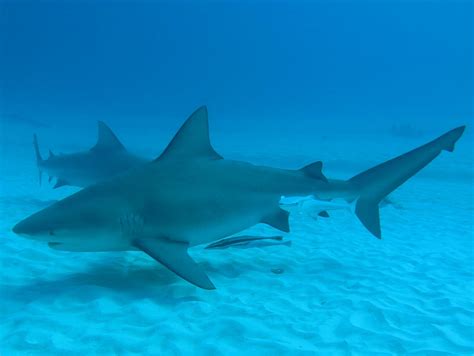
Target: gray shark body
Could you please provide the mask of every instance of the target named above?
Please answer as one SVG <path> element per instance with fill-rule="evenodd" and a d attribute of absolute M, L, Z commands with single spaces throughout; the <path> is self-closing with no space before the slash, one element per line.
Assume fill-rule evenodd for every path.
<path fill-rule="evenodd" d="M 258 223 L 265 223 L 285 232 L 289 232 L 288 212 L 280 207 L 281 196 L 309 196 L 323 200 L 342 198 L 353 202 L 355 212 L 365 227 L 376 237 L 381 238 L 378 203 L 386 196 L 436 157 L 443 150 L 453 151 L 455 143 L 463 133 L 464 127 L 455 129 L 421 147 L 366 171 L 346 181 L 326 179 L 321 171 L 322 162 L 316 162 L 298 170 L 289 170 L 253 165 L 248 163 L 223 159 L 212 147 L 209 140 L 207 110 L 201 106 L 184 124 L 159 158 L 133 171 L 104 182 L 89 187 L 32 215 L 19 223 L 13 228 L 14 232 L 29 238 L 48 242 L 50 247 L 63 250 L 80 251 L 141 250 L 186 280 L 202 288 L 213 289 L 213 284 L 199 265 L 194 262 L 187 252 L 188 247 L 211 242 L 230 236 Z"/>
<path fill-rule="evenodd" d="M 49 176 L 49 180 L 56 178 L 55 188 L 67 185 L 81 187 L 85 187 L 123 173 L 144 163 L 145 159 L 139 157 L 129 153 L 115 135 L 105 123 L 98 121 L 98 139 L 96 144 L 91 149 L 76 153 L 55 155 L 50 150 L 48 159 L 43 159 L 41 156 L 36 135 L 34 137 L 34 144 L 40 184 L 43 171 Z"/>

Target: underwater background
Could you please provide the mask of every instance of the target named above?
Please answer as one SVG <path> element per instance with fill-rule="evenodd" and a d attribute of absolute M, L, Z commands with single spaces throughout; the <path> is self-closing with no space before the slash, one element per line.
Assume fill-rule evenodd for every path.
<path fill-rule="evenodd" d="M 0 1 L 0 355 L 103 355 L 200 355 L 276 354 L 282 355 L 474 355 L 474 282 L 473 53 L 473 6 L 471 1 L 294 1 L 59 2 Z M 381 209 L 383 240 L 373 239 L 350 211 L 337 210 L 327 219 L 314 219 L 306 214 L 290 216 L 292 246 L 282 245 L 242 249 L 206 250 L 199 246 L 190 251 L 215 283 L 217 291 L 205 291 L 188 284 L 140 252 L 81 253 L 54 251 L 41 243 L 20 238 L 10 228 L 26 216 L 78 190 L 71 187 L 54 189 L 44 181 L 40 187 L 31 138 L 36 132 L 42 152 L 72 152 L 91 147 L 96 142 L 96 120 L 104 120 L 130 151 L 152 159 L 160 154 L 184 120 L 203 103 L 208 106 L 211 139 L 216 150 L 225 157 L 285 168 L 298 168 L 316 160 L 323 160 L 325 176 L 344 179 L 426 142 L 455 127 L 468 125 L 453 153 L 443 152 L 435 161 L 391 195 L 392 203 Z M 259 225 L 241 234 L 275 235 L 273 228 Z"/>

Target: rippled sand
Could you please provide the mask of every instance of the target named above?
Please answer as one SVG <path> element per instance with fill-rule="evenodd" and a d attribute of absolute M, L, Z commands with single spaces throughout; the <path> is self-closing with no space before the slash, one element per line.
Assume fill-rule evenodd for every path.
<path fill-rule="evenodd" d="M 203 354 L 331 355 L 348 354 L 472 355 L 474 351 L 474 302 L 473 189 L 472 174 L 472 155 L 467 148 L 469 139 L 463 138 L 459 143 L 460 149 L 452 154 L 445 153 L 424 172 L 396 191 L 392 198 L 399 204 L 384 208 L 381 214 L 384 239 L 374 239 L 349 211 L 334 211 L 329 219 L 313 220 L 304 214 L 291 217 L 291 248 L 280 246 L 250 249 L 204 250 L 200 247 L 191 249 L 191 254 L 202 264 L 217 287 L 215 291 L 200 290 L 178 278 L 142 253 L 73 253 L 50 250 L 45 245 L 14 236 L 10 230 L 15 222 L 52 201 L 70 193 L 72 189 L 54 191 L 46 187 L 38 188 L 30 147 L 3 148 L 0 197 L 1 325 L 1 355 L 111 354 Z M 380 149 L 358 153 L 366 160 L 356 162 L 364 167 L 401 151 L 380 144 Z M 343 171 L 336 163 L 344 154 L 339 145 L 331 151 L 325 150 L 322 158 L 328 161 L 328 170 Z M 269 151 L 253 157 L 255 161 L 288 164 L 293 153 L 276 157 Z M 260 225 L 246 232 L 275 234 L 271 228 Z M 347 150 L 346 159 L 355 161 L 356 152 Z M 306 148 L 298 164 L 309 158 Z M 284 273 L 276 274 L 271 269 L 282 269 Z M 404 149 L 414 146 L 399 144 Z"/>

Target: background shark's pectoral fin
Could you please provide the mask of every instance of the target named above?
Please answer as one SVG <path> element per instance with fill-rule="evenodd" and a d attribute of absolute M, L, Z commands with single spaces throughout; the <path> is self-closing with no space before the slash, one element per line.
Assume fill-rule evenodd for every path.
<path fill-rule="evenodd" d="M 264 217 L 261 222 L 269 225 L 277 229 L 285 232 L 289 232 L 290 231 L 289 224 L 289 212 L 280 208 L 273 213 Z"/>
<path fill-rule="evenodd" d="M 41 165 L 43 161 L 43 159 L 39 150 L 39 147 L 37 138 L 36 134 L 34 134 L 33 139 L 33 144 L 35 152 L 36 160 L 36 162 L 38 169 L 39 184 L 41 185 L 42 183 L 42 172 Z"/>
<path fill-rule="evenodd" d="M 201 288 L 209 290 L 216 288 L 199 265 L 191 258 L 187 252 L 188 245 L 184 243 L 167 240 L 161 240 L 157 238 L 141 238 L 134 241 L 134 245 L 138 248 L 185 280 Z"/>
<path fill-rule="evenodd" d="M 58 179 L 55 184 L 53 188 L 54 189 L 56 189 L 63 186 L 69 185 L 70 184 L 66 181 L 61 179 Z"/>

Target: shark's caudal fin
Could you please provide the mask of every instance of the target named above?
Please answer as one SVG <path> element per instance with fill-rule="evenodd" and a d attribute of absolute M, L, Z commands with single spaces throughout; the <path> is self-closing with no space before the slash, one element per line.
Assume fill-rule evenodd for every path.
<path fill-rule="evenodd" d="M 119 150 L 125 150 L 125 148 L 110 128 L 102 121 L 98 121 L 98 137 L 97 142 L 93 148 L 92 146 L 92 150 L 108 150 L 112 149 Z"/>
<path fill-rule="evenodd" d="M 381 232 L 379 216 L 379 209 L 378 205 L 381 200 L 418 172 L 440 154 L 444 150 L 452 152 L 456 142 L 462 135 L 465 129 L 464 125 L 448 132 L 436 139 L 426 144 L 404 154 L 374 167 L 351 178 L 349 182 L 360 194 L 355 206 L 355 212 L 362 223 L 370 232 L 378 238 L 381 238 Z"/>
<path fill-rule="evenodd" d="M 41 164 L 43 161 L 43 159 L 39 150 L 38 139 L 37 141 L 37 136 L 38 135 L 34 134 L 33 139 L 33 144 L 35 152 L 37 168 L 38 168 L 39 183 L 41 186 L 42 180 L 42 175 Z"/>

